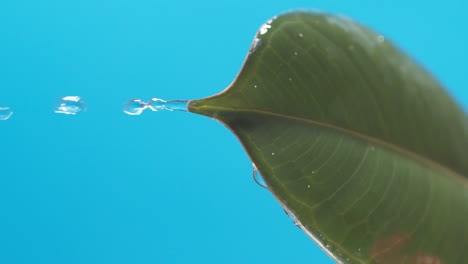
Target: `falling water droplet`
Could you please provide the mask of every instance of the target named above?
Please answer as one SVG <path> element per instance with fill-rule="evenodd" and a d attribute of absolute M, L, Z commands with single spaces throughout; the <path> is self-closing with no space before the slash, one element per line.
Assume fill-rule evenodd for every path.
<path fill-rule="evenodd" d="M 253 168 L 252 175 L 255 182 L 255 183 L 261 187 L 266 189 L 269 190 L 269 189 L 261 176 L 257 169 L 255 165 L 253 163 Z"/>
<path fill-rule="evenodd" d="M 74 115 L 80 112 L 86 111 L 87 107 L 86 108 L 86 103 L 78 96 L 67 96 L 60 98 L 57 103 L 56 108 L 54 111 L 56 113 L 60 113 Z"/>
<path fill-rule="evenodd" d="M 7 120 L 12 116 L 13 112 L 10 108 L 11 107 L 0 107 L 0 120 Z"/>
<path fill-rule="evenodd" d="M 129 101 L 124 105 L 124 112 L 130 115 L 140 115 L 148 106 L 146 103 L 139 99 L 133 99 Z"/>

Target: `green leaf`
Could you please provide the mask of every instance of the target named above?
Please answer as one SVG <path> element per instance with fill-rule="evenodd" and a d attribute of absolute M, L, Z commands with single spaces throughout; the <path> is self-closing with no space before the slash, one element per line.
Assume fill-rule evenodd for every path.
<path fill-rule="evenodd" d="M 434 78 L 382 36 L 344 17 L 319 13 L 295 12 L 276 17 L 263 25 L 259 31 L 243 67 L 233 84 L 222 93 L 205 99 L 189 101 L 189 111 L 216 119 L 225 125 L 237 136 L 274 196 L 297 221 L 299 226 L 339 263 L 388 263 L 447 264 L 468 262 L 468 123 L 466 115 Z"/>

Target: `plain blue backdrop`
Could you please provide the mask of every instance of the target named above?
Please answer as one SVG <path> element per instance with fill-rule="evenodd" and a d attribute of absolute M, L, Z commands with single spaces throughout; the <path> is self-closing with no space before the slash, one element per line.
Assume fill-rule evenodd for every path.
<path fill-rule="evenodd" d="M 15 112 L 9 120 L 0 122 L 0 263 L 10 264 L 141 263 L 332 263 L 331 259 L 294 225 L 269 193 L 255 184 L 251 176 L 251 163 L 234 136 L 220 124 L 205 117 L 179 112 L 150 112 L 137 116 L 124 115 L 122 105 L 131 98 L 195 99 L 213 95 L 227 87 L 237 74 L 259 26 L 270 17 L 294 8 L 313 8 L 347 15 L 383 33 L 433 72 L 466 109 L 467 105 L 468 33 L 467 2 L 463 0 L 429 1 L 358 1 L 240 0 L 236 1 L 102 0 L 0 0 L 0 106 L 10 106 Z M 70 95 L 79 95 L 88 103 L 88 111 L 74 116 L 53 113 L 55 99 Z"/>

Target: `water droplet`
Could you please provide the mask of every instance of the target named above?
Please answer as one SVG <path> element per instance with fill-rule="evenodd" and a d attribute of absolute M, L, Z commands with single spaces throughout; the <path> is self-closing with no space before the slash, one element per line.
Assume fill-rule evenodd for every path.
<path fill-rule="evenodd" d="M 381 35 L 380 35 L 377 37 L 377 41 L 380 43 L 384 42 L 385 41 L 385 37 Z"/>
<path fill-rule="evenodd" d="M 157 98 L 153 98 L 147 103 L 139 99 L 133 99 L 127 102 L 124 106 L 124 112 L 130 115 L 140 115 L 144 110 L 148 108 L 154 111 L 166 110 L 173 111 L 188 111 L 188 102 L 190 101 L 184 100 L 175 100 L 165 101 L 161 99 Z"/>
<path fill-rule="evenodd" d="M 265 23 L 265 25 L 264 23 L 260 29 L 260 34 L 262 35 L 266 34 L 271 27 L 272 26 L 267 23 Z"/>
<path fill-rule="evenodd" d="M 277 18 L 276 16 L 272 18 L 262 25 L 259 31 L 260 35 L 263 35 L 267 33 L 270 28 L 271 30 L 271 23 Z"/>
<path fill-rule="evenodd" d="M 140 115 L 148 106 L 149 105 L 139 99 L 133 99 L 129 101 L 124 105 L 124 112 L 130 115 Z"/>
<path fill-rule="evenodd" d="M 0 120 L 7 120 L 12 116 L 13 112 L 10 108 L 11 107 L 0 107 Z"/>
<path fill-rule="evenodd" d="M 273 152 L 270 154 L 274 156 L 276 154 Z"/>
<path fill-rule="evenodd" d="M 304 35 L 301 33 L 300 33 L 297 35 L 301 38 L 303 38 Z"/>
<path fill-rule="evenodd" d="M 292 81 L 292 78 L 289 78 L 289 81 Z"/>
<path fill-rule="evenodd" d="M 67 96 L 60 98 L 57 103 L 56 108 L 54 111 L 56 113 L 60 113 L 74 115 L 80 112 L 86 111 L 87 107 L 86 108 L 86 103 L 78 96 Z"/>
<path fill-rule="evenodd" d="M 249 53 L 250 54 L 254 53 L 257 50 L 261 43 L 261 40 L 259 38 L 255 38 L 252 45 L 250 50 Z"/>
<path fill-rule="evenodd" d="M 295 226 L 301 228 L 301 224 L 300 223 L 294 215 L 285 207 L 283 207 L 284 212 L 285 212 L 288 217 L 293 223 Z"/>
<path fill-rule="evenodd" d="M 310 184 L 306 186 L 308 187 L 306 188 L 310 188 Z"/>
<path fill-rule="evenodd" d="M 259 86 L 255 85 L 254 84 L 254 88 L 257 88 Z"/>
<path fill-rule="evenodd" d="M 259 31 L 261 35 L 262 35 L 266 34 L 271 27 L 270 23 L 273 21 L 270 20 L 268 21 L 262 25 Z"/>
<path fill-rule="evenodd" d="M 258 171 L 254 163 L 253 165 L 253 169 L 252 174 L 253 178 L 256 183 L 256 184 L 265 189 L 269 190 L 269 189 L 261 176 L 261 175 Z"/>
<path fill-rule="evenodd" d="M 158 98 L 154 98 L 150 100 L 147 105 L 153 111 L 157 111 L 165 109 L 166 103 L 167 102 L 163 100 Z"/>
<path fill-rule="evenodd" d="M 297 56 L 298 54 L 298 52 L 294 52 L 294 55 Z"/>

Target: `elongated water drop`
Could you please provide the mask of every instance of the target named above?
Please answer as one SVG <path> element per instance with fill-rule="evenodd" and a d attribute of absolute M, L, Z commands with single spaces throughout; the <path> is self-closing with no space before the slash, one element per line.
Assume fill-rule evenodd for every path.
<path fill-rule="evenodd" d="M 60 113 L 74 115 L 80 112 L 86 111 L 87 107 L 86 108 L 86 103 L 78 96 L 65 96 L 67 97 L 60 98 L 57 103 L 56 108 L 54 111 L 56 113 Z"/>
<path fill-rule="evenodd" d="M 157 98 L 153 98 L 147 103 L 139 99 L 134 99 L 127 102 L 124 106 L 124 112 L 130 115 L 140 115 L 147 107 L 153 111 L 167 110 L 172 111 L 188 111 L 188 102 L 190 101 L 184 100 L 173 100 L 167 101 Z"/>
<path fill-rule="evenodd" d="M 188 111 L 188 101 L 186 100 L 172 100 L 166 102 L 165 109 L 171 111 Z"/>
<path fill-rule="evenodd" d="M 12 116 L 13 112 L 10 108 L 11 107 L 0 107 L 0 120 L 7 120 Z"/>
<path fill-rule="evenodd" d="M 255 165 L 253 163 L 253 168 L 252 175 L 255 182 L 256 183 L 261 187 L 266 189 L 269 190 L 269 189 L 261 176 L 257 169 Z"/>

